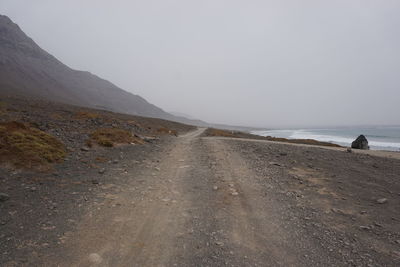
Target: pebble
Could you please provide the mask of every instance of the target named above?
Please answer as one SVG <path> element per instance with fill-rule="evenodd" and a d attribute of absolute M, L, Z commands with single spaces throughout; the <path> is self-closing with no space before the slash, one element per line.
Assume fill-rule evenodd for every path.
<path fill-rule="evenodd" d="M 104 169 L 106 168 L 102 168 L 98 171 L 100 174 L 104 174 L 106 170 Z"/>
<path fill-rule="evenodd" d="M 331 211 L 335 213 L 343 214 L 344 212 L 341 210 L 336 208 L 332 208 Z"/>
<path fill-rule="evenodd" d="M 98 264 L 102 262 L 103 260 L 101 256 L 99 254 L 95 253 L 91 253 L 88 258 L 89 258 L 89 261 L 94 264 Z"/>
<path fill-rule="evenodd" d="M 377 202 L 379 204 L 384 204 L 388 202 L 389 201 L 385 198 L 380 198 L 382 199 L 378 199 Z"/>
<path fill-rule="evenodd" d="M 213 186 L 213 190 L 216 190 L 214 191 L 218 190 L 218 186 Z"/>
<path fill-rule="evenodd" d="M 184 166 L 180 166 L 179 169 L 188 168 L 191 166 L 189 165 L 182 165 Z"/>
<path fill-rule="evenodd" d="M 216 241 L 215 244 L 222 247 L 223 245 L 224 247 L 224 243 L 220 241 Z"/>
<path fill-rule="evenodd" d="M 86 147 L 82 147 L 81 150 L 82 151 L 86 152 L 90 151 L 90 149 Z"/>
<path fill-rule="evenodd" d="M 279 163 L 275 162 L 269 162 L 270 165 L 279 166 L 283 166 Z"/>
<path fill-rule="evenodd" d="M 2 193 L 0 193 L 0 202 L 3 202 L 9 200 L 9 198 L 10 198 L 8 194 Z"/>

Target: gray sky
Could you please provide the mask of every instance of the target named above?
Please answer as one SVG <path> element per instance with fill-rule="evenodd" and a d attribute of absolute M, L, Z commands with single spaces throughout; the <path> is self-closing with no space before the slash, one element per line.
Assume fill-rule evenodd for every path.
<path fill-rule="evenodd" d="M 87 70 L 111 81 L 125 90 L 138 94 L 167 111 L 177 111 L 211 122 L 267 127 L 385 124 L 400 124 L 400 0 L 291 1 L 243 0 L 144 0 L 140 1 L 126 0 L 0 0 L 0 12 L 10 17 L 43 48 L 71 67 L 82 70 Z"/>

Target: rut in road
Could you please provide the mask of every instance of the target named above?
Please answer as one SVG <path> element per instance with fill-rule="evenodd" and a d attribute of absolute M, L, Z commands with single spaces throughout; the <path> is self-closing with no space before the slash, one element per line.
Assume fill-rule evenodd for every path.
<path fill-rule="evenodd" d="M 61 262 L 52 262 L 62 266 L 234 266 L 297 266 L 306 265 L 303 258 L 305 248 L 295 246 L 286 230 L 281 227 L 280 220 L 275 211 L 276 201 L 271 200 L 267 201 L 264 193 L 257 184 L 257 179 L 238 154 L 231 151 L 224 141 L 210 138 L 200 138 L 203 128 L 179 137 L 162 152 L 156 170 L 144 167 L 143 172 L 133 177 L 110 198 L 115 204 L 110 207 L 110 202 L 101 203 L 93 208 L 80 224 L 76 232 L 68 233 L 65 237 L 66 246 L 69 248 Z"/>

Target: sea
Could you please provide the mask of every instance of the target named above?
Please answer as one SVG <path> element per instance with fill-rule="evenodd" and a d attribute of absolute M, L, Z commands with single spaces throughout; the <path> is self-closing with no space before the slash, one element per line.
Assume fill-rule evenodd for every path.
<path fill-rule="evenodd" d="M 286 129 L 260 130 L 254 131 L 251 133 L 263 136 L 269 136 L 293 139 L 311 139 L 338 144 L 344 146 L 351 146 L 351 143 L 361 134 L 365 135 L 369 143 L 370 149 L 377 150 L 400 151 L 400 126 L 379 126 L 375 127 L 337 128 L 306 129 Z"/>

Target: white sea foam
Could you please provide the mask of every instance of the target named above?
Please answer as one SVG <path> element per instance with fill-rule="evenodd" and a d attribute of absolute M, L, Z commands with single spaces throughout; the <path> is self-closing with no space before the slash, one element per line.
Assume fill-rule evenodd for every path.
<path fill-rule="evenodd" d="M 329 142 L 339 144 L 339 145 L 350 146 L 354 140 L 356 136 L 353 138 L 344 136 L 336 135 L 325 134 L 315 133 L 311 130 L 305 129 L 300 129 L 296 130 L 279 130 L 259 131 L 252 132 L 255 134 L 266 136 L 280 137 L 292 139 L 312 139 L 325 142 Z M 394 142 L 378 140 L 374 140 L 374 137 L 369 138 L 369 144 L 372 149 L 383 150 L 389 150 L 400 151 L 400 142 Z"/>

